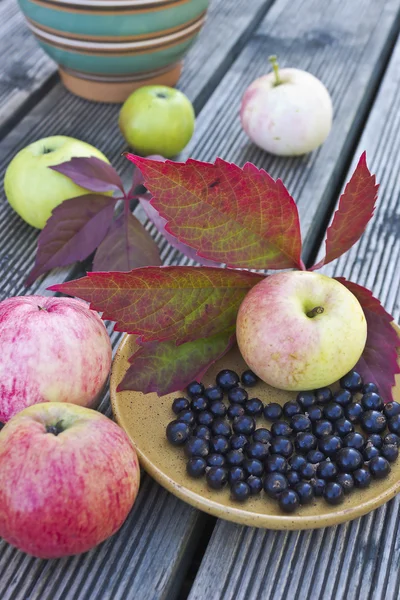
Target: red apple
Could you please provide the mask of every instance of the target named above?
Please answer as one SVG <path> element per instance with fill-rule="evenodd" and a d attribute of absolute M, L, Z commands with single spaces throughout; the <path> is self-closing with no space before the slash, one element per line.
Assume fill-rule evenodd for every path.
<path fill-rule="evenodd" d="M 104 386 L 110 370 L 112 355 L 111 344 L 106 328 L 97 313 L 89 309 L 87 304 L 76 299 L 36 296 L 21 296 L 7 299 L 0 303 L 0 421 L 5 422 L 21 410 L 35 403 L 51 401 L 68 402 L 85 406 L 93 406 Z"/>
<path fill-rule="evenodd" d="M 0 536 L 21 550 L 40 558 L 54 558 L 86 552 L 116 532 L 122 525 L 133 505 L 139 488 L 140 474 L 136 453 L 126 433 L 116 424 L 98 412 L 67 403 L 43 403 L 29 407 L 11 419 L 0 432 Z"/>

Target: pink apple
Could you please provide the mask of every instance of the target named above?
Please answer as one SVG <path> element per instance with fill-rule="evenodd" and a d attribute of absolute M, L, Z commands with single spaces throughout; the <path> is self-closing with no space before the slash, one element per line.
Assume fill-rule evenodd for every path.
<path fill-rule="evenodd" d="M 309 390 L 332 384 L 352 369 L 359 359 L 366 343 L 367 329 L 366 321 L 362 308 L 355 296 L 344 285 L 329 277 L 312 272 L 294 271 L 271 275 L 251 289 L 240 306 L 237 321 L 237 339 L 242 356 L 251 369 L 265 382 L 275 387 L 286 390 Z"/>
<path fill-rule="evenodd" d="M 11 419 L 0 432 L 0 536 L 21 550 L 40 558 L 54 558 L 86 552 L 113 534 L 120 528 L 132 507 L 137 495 L 140 481 L 140 472 L 136 453 L 128 437 L 120 427 L 98 412 L 67 403 L 43 403 L 29 407 Z"/>
<path fill-rule="evenodd" d="M 112 354 L 110 340 L 106 329 L 98 314 L 88 308 L 86 304 L 79 300 L 64 298 L 33 296 L 21 296 L 7 299 L 0 303 L 0 421 L 5 422 L 21 410 L 35 403 L 52 401 L 73 403 L 85 406 L 93 406 L 107 379 L 111 364 Z"/>

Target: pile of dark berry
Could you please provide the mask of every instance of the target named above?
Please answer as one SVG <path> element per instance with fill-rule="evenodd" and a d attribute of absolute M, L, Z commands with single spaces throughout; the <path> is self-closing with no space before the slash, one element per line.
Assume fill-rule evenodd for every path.
<path fill-rule="evenodd" d="M 359 374 L 353 370 L 340 380 L 340 390 L 333 392 L 328 386 L 315 391 L 300 392 L 295 400 L 287 402 L 282 406 L 273 402 L 264 406 L 260 398 L 250 398 L 245 388 L 254 387 L 259 380 L 251 370 L 243 372 L 240 383 L 238 374 L 230 370 L 223 370 L 217 374 L 216 385 L 205 388 L 201 383 L 193 382 L 186 388 L 189 398 L 179 397 L 173 401 L 172 409 L 177 418 L 167 426 L 166 434 L 170 444 L 183 447 L 187 458 L 187 474 L 195 479 L 205 475 L 208 487 L 218 490 L 229 484 L 232 498 L 238 501 L 244 501 L 264 490 L 269 497 L 276 499 L 284 512 L 292 512 L 302 505 L 309 504 L 316 497 L 323 497 L 329 504 L 339 504 L 353 488 L 367 488 L 372 480 L 385 478 L 390 472 L 390 463 L 396 460 L 400 443 L 400 404 L 392 402 L 385 405 L 374 383 L 364 384 Z M 262 416 L 273 424 L 268 428 L 256 428 L 256 418 Z M 225 394 L 229 404 L 224 403 Z"/>

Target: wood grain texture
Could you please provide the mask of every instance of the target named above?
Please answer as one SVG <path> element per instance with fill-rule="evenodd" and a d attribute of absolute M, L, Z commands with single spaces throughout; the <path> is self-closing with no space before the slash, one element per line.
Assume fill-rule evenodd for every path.
<path fill-rule="evenodd" d="M 217 524 L 189 598 L 199 600 L 209 596 L 221 600 L 256 600 L 267 598 L 271 600 L 284 600 L 297 597 L 303 600 L 379 600 L 397 600 L 400 594 L 400 578 L 398 566 L 400 562 L 400 496 L 365 517 L 337 527 L 314 531 L 286 533 L 243 528 L 221 521 Z M 351 175 L 362 152 L 366 149 L 368 163 L 380 186 L 376 213 L 361 240 L 345 255 L 322 270 L 326 274 L 332 276 L 342 275 L 371 289 L 393 315 L 396 321 L 400 322 L 400 183 L 398 175 L 400 167 L 400 43 L 398 43 L 360 141 L 346 179 Z"/>

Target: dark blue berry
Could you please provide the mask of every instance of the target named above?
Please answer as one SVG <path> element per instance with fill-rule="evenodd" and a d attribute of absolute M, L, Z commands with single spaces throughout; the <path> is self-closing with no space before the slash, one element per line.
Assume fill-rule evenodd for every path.
<path fill-rule="evenodd" d="M 306 432 L 301 432 L 296 435 L 295 442 L 295 447 L 297 451 L 302 453 L 306 453 L 316 448 L 317 444 L 317 439 L 312 433 Z"/>
<path fill-rule="evenodd" d="M 291 435 L 292 431 L 291 427 L 285 422 L 287 421 L 277 421 L 272 424 L 271 428 L 271 432 L 272 436 L 287 436 Z"/>
<path fill-rule="evenodd" d="M 222 401 L 215 401 L 210 404 L 209 411 L 216 417 L 223 417 L 227 414 L 227 409 L 225 405 Z"/>
<path fill-rule="evenodd" d="M 179 446 L 185 444 L 191 434 L 191 430 L 188 424 L 182 421 L 175 420 L 169 423 L 166 429 L 166 436 L 168 440 L 172 445 Z"/>
<path fill-rule="evenodd" d="M 246 415 L 238 417 L 233 421 L 232 427 L 234 432 L 239 434 L 250 435 L 254 432 L 256 427 L 256 423 L 253 417 Z"/>
<path fill-rule="evenodd" d="M 320 463 L 317 467 L 317 477 L 326 481 L 334 480 L 338 472 L 337 467 L 335 463 L 329 460 L 325 460 Z"/>
<path fill-rule="evenodd" d="M 379 434 L 371 434 L 367 439 L 366 443 L 370 443 L 375 446 L 379 449 L 381 448 L 384 442 L 382 438 Z M 385 443 L 395 443 L 393 442 L 389 442 L 389 441 Z M 400 443 L 400 437 L 399 439 L 398 437 L 399 441 Z M 387 435 L 391 435 L 393 434 L 389 434 Z M 397 437 L 396 435 L 395 438 Z"/>
<path fill-rule="evenodd" d="M 332 398 L 332 392 L 330 388 L 326 387 L 318 389 L 315 392 L 316 401 L 317 403 L 322 405 L 331 402 Z"/>
<path fill-rule="evenodd" d="M 314 393 L 310 391 L 306 391 L 304 392 L 300 392 L 297 396 L 296 400 L 297 402 L 303 410 L 303 411 L 307 411 L 312 405 L 316 403 L 316 399 Z"/>
<path fill-rule="evenodd" d="M 383 411 L 387 419 L 390 419 L 395 416 L 400 414 L 400 404 L 396 402 L 391 402 L 384 405 Z"/>
<path fill-rule="evenodd" d="M 325 460 L 325 456 L 321 451 L 316 449 L 317 450 L 312 450 L 308 453 L 306 457 L 308 462 L 313 464 L 317 464 Z"/>
<path fill-rule="evenodd" d="M 345 409 L 345 414 L 346 418 L 352 422 L 353 424 L 357 424 L 360 423 L 361 418 L 363 414 L 363 408 L 360 403 L 356 402 L 356 403 L 349 404 Z"/>
<path fill-rule="evenodd" d="M 261 478 L 253 475 L 252 475 L 247 478 L 247 483 L 249 486 L 251 495 L 256 495 L 260 493 L 262 489 L 263 483 Z"/>
<path fill-rule="evenodd" d="M 323 411 L 321 407 L 316 405 L 312 405 L 308 410 L 306 414 L 311 422 L 316 422 L 322 419 L 323 417 Z"/>
<path fill-rule="evenodd" d="M 253 441 L 256 442 L 260 442 L 265 444 L 270 443 L 272 439 L 272 435 L 271 433 L 268 429 L 264 428 L 260 428 L 255 430 L 253 434 Z"/>
<path fill-rule="evenodd" d="M 185 444 L 184 449 L 185 453 L 189 458 L 193 456 L 199 456 L 205 458 L 209 453 L 209 442 L 202 438 L 194 437 L 190 437 Z"/>
<path fill-rule="evenodd" d="M 300 504 L 304 505 L 308 504 L 312 502 L 314 498 L 314 488 L 311 482 L 302 481 L 295 486 L 295 490 L 299 497 Z"/>
<path fill-rule="evenodd" d="M 267 473 L 274 472 L 286 473 L 288 469 L 288 465 L 287 461 L 283 456 L 279 455 L 271 455 L 266 458 L 264 464 L 265 466 L 265 470 Z"/>
<path fill-rule="evenodd" d="M 323 410 L 323 414 L 325 418 L 331 421 L 335 421 L 343 417 L 344 415 L 343 407 L 340 404 L 333 402 L 330 403 L 324 406 Z"/>
<path fill-rule="evenodd" d="M 295 486 L 296 484 L 300 482 L 301 478 L 300 473 L 297 471 L 289 470 L 286 475 L 288 482 L 291 487 Z"/>
<path fill-rule="evenodd" d="M 284 491 L 288 489 L 289 485 L 286 477 L 282 473 L 276 472 L 274 473 L 270 473 L 265 477 L 264 484 L 264 491 L 272 498 L 278 498 L 280 494 Z"/>
<path fill-rule="evenodd" d="M 252 371 L 250 369 L 244 371 L 241 376 L 241 380 L 242 384 L 246 387 L 254 387 L 257 383 L 259 380 L 258 376 Z"/>
<path fill-rule="evenodd" d="M 293 416 L 290 421 L 290 426 L 294 433 L 304 432 L 312 430 L 312 424 L 310 420 L 306 415 L 302 414 L 298 414 Z"/>
<path fill-rule="evenodd" d="M 395 415 L 389 419 L 388 422 L 388 428 L 391 433 L 396 433 L 394 434 L 400 435 L 400 415 Z"/>
<path fill-rule="evenodd" d="M 345 472 L 351 472 L 355 471 L 361 467 L 363 463 L 363 457 L 361 453 L 356 448 L 346 447 L 339 450 L 336 455 L 336 464 L 340 471 Z"/>
<path fill-rule="evenodd" d="M 298 494 L 294 490 L 290 489 L 285 489 L 280 495 L 278 500 L 280 509 L 284 512 L 289 513 L 293 513 L 299 508 L 300 504 L 300 500 Z"/>
<path fill-rule="evenodd" d="M 339 390 L 334 393 L 333 398 L 333 402 L 335 402 L 343 407 L 348 406 L 352 401 L 352 395 L 350 391 L 345 389 L 341 390 Z"/>
<path fill-rule="evenodd" d="M 202 425 L 198 425 L 193 431 L 193 435 L 204 439 L 209 440 L 211 439 L 211 433 L 210 429 L 206 426 Z"/>
<path fill-rule="evenodd" d="M 195 412 L 200 412 L 204 411 L 208 409 L 208 399 L 203 396 L 197 396 L 192 399 L 191 404 L 191 409 Z"/>
<path fill-rule="evenodd" d="M 381 412 L 370 410 L 363 413 L 360 423 L 363 430 L 367 433 L 380 433 L 385 430 L 387 422 L 385 416 Z"/>
<path fill-rule="evenodd" d="M 337 505 L 343 502 L 344 498 L 344 491 L 342 487 L 339 483 L 335 482 L 328 482 L 325 487 L 324 491 L 323 496 L 327 503 L 334 505 Z"/>
<path fill-rule="evenodd" d="M 259 416 L 262 414 L 263 410 L 263 404 L 261 400 L 257 398 L 250 398 L 244 405 L 244 409 L 246 413 L 247 414 L 253 416 Z"/>
<path fill-rule="evenodd" d="M 331 436 L 327 436 L 322 438 L 318 441 L 318 449 L 322 452 L 328 457 L 334 457 L 338 451 L 342 448 L 342 441 L 340 437 L 335 435 Z"/>
<path fill-rule="evenodd" d="M 396 434 L 392 433 L 388 433 L 383 439 L 380 447 L 382 447 L 383 444 L 393 444 L 399 447 L 400 445 L 400 437 Z"/>
<path fill-rule="evenodd" d="M 239 466 L 234 466 L 236 467 L 231 467 L 229 470 L 228 477 L 229 483 L 233 483 L 239 481 L 244 481 L 246 478 L 246 473 L 243 468 Z"/>
<path fill-rule="evenodd" d="M 305 457 L 301 455 L 296 454 L 291 457 L 289 461 L 289 465 L 291 470 L 298 471 L 302 465 L 306 464 L 307 461 Z"/>
<path fill-rule="evenodd" d="M 207 457 L 206 461 L 208 466 L 213 467 L 218 466 L 222 466 L 224 465 L 226 461 L 225 457 L 221 454 L 209 454 Z"/>
<path fill-rule="evenodd" d="M 365 488 L 369 486 L 371 482 L 371 475 L 367 469 L 363 467 L 359 469 L 352 474 L 355 486 L 359 488 Z"/>
<path fill-rule="evenodd" d="M 374 383 L 370 382 L 363 385 L 361 391 L 363 394 L 371 392 L 379 393 L 378 387 Z"/>
<path fill-rule="evenodd" d="M 364 447 L 366 444 L 366 440 L 364 436 L 358 432 L 353 432 L 344 437 L 343 442 L 344 447 L 351 447 L 361 451 Z"/>
<path fill-rule="evenodd" d="M 335 433 L 341 437 L 344 437 L 349 434 L 353 432 L 354 432 L 354 426 L 349 420 L 345 418 L 341 418 L 335 422 Z"/>
<path fill-rule="evenodd" d="M 393 444 L 384 444 L 381 450 L 380 449 L 381 454 L 384 458 L 390 462 L 394 462 L 397 459 L 399 452 L 398 446 Z"/>
<path fill-rule="evenodd" d="M 275 403 L 270 403 L 264 406 L 264 415 L 265 419 L 272 421 L 277 421 L 282 418 L 283 412 L 281 405 Z"/>
<path fill-rule="evenodd" d="M 382 456 L 373 457 L 369 463 L 369 471 L 372 476 L 377 479 L 382 479 L 388 476 L 391 470 L 390 464 L 387 459 Z"/>
<path fill-rule="evenodd" d="M 177 414 L 177 420 L 183 422 L 187 423 L 188 425 L 192 427 L 195 425 L 196 421 L 196 417 L 195 413 L 191 410 L 184 410 Z"/>
<path fill-rule="evenodd" d="M 220 371 L 217 375 L 216 380 L 217 386 L 224 390 L 230 390 L 235 387 L 239 385 L 239 377 L 236 372 L 227 369 Z"/>
<path fill-rule="evenodd" d="M 250 487 L 246 482 L 242 481 L 236 481 L 231 486 L 231 493 L 232 499 L 236 501 L 243 502 L 249 498 L 250 494 Z"/>
<path fill-rule="evenodd" d="M 289 419 L 295 415 L 300 414 L 302 414 L 302 409 L 298 403 L 294 401 L 289 401 L 284 404 L 282 409 L 283 411 L 283 415 L 287 418 Z"/>
<path fill-rule="evenodd" d="M 358 372 L 354 371 L 350 371 L 350 372 L 340 379 L 340 384 L 342 388 L 349 390 L 352 392 L 356 392 L 362 389 L 363 382 L 361 376 Z"/>
<path fill-rule="evenodd" d="M 235 404 L 240 404 L 244 405 L 245 403 L 248 399 L 248 395 L 247 391 L 240 387 L 236 387 L 228 391 L 228 399 L 230 403 Z"/>
<path fill-rule="evenodd" d="M 333 434 L 334 430 L 333 424 L 330 421 L 323 419 L 318 421 L 313 424 L 313 429 L 314 435 L 318 438 L 322 438 Z"/>
<path fill-rule="evenodd" d="M 206 470 L 207 464 L 205 459 L 201 457 L 193 457 L 188 460 L 186 467 L 186 470 L 189 476 L 193 478 L 201 478 L 205 474 Z"/>
<path fill-rule="evenodd" d="M 188 410 L 190 407 L 190 403 L 188 399 L 183 397 L 179 397 L 174 400 L 172 404 L 172 409 L 175 414 L 180 414 L 178 413 L 184 410 Z"/>
<path fill-rule="evenodd" d="M 193 381 L 188 385 L 186 389 L 188 394 L 192 399 L 196 396 L 202 395 L 204 391 L 204 385 L 196 381 Z"/>
<path fill-rule="evenodd" d="M 222 389 L 217 386 L 210 386 L 204 390 L 204 396 L 211 402 L 220 401 L 224 400 L 223 399 L 224 394 Z"/>
<path fill-rule="evenodd" d="M 249 458 L 255 458 L 261 460 L 265 459 L 269 452 L 267 445 L 260 442 L 252 442 L 247 445 L 245 449 L 246 455 Z"/>
<path fill-rule="evenodd" d="M 380 411 L 383 409 L 383 400 L 380 395 L 374 392 L 370 392 L 363 395 L 361 399 L 361 405 L 365 411 L 371 410 Z"/>
<path fill-rule="evenodd" d="M 313 483 L 315 497 L 322 497 L 323 495 L 326 483 L 325 480 L 316 478 L 312 481 L 312 485 Z"/>
<path fill-rule="evenodd" d="M 210 427 L 213 422 L 214 418 L 211 412 L 207 411 L 202 411 L 204 412 L 200 412 L 197 416 L 197 423 L 200 425 L 204 425 Z"/>
<path fill-rule="evenodd" d="M 210 452 L 215 453 L 225 454 L 229 451 L 230 447 L 230 445 L 229 441 L 225 436 L 221 435 L 216 435 L 210 439 L 209 445 L 210 449 Z"/>
<path fill-rule="evenodd" d="M 364 461 L 368 462 L 369 461 L 373 458 L 380 455 L 380 451 L 377 447 L 372 445 L 372 444 L 367 443 L 365 447 L 362 451 L 362 454 Z"/>
<path fill-rule="evenodd" d="M 242 450 L 230 450 L 226 455 L 226 460 L 228 464 L 229 465 L 233 467 L 234 466 L 240 466 L 243 464 L 244 460 L 244 455 Z"/>
<path fill-rule="evenodd" d="M 315 477 L 316 471 L 316 465 L 311 463 L 307 462 L 300 467 L 298 472 L 299 474 L 303 480 L 308 480 L 308 481 Z"/>
<path fill-rule="evenodd" d="M 349 473 L 339 473 L 336 479 L 337 483 L 342 486 L 344 494 L 347 494 L 351 492 L 354 487 L 354 481 L 353 476 Z"/>
<path fill-rule="evenodd" d="M 228 419 L 233 420 L 236 418 L 245 414 L 245 410 L 243 405 L 237 404 L 232 404 L 228 406 L 227 415 Z"/>
<path fill-rule="evenodd" d="M 224 419 L 220 418 L 216 418 L 213 422 L 211 426 L 211 428 L 213 435 L 222 435 L 228 437 L 230 436 L 231 432 L 231 428 L 229 424 Z M 241 418 L 243 417 L 238 417 Z"/>
<path fill-rule="evenodd" d="M 255 475 L 253 476 L 259 477 L 263 474 L 264 468 L 263 469 L 263 464 L 260 460 L 256 459 L 245 459 L 243 463 L 243 467 L 245 471 L 246 471 L 248 475 Z"/>
<path fill-rule="evenodd" d="M 291 441 L 288 437 L 284 436 L 277 436 L 272 439 L 270 444 L 269 451 L 272 454 L 279 454 L 287 458 L 293 454 L 293 445 Z"/>
<path fill-rule="evenodd" d="M 237 450 L 245 448 L 249 442 L 247 437 L 243 434 L 233 434 L 230 439 L 230 446 L 233 450 Z"/>
<path fill-rule="evenodd" d="M 224 467 L 210 467 L 206 472 L 206 480 L 209 487 L 213 489 L 222 489 L 226 484 L 228 480 L 228 470 Z"/>

